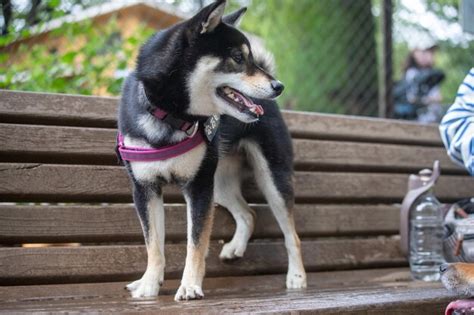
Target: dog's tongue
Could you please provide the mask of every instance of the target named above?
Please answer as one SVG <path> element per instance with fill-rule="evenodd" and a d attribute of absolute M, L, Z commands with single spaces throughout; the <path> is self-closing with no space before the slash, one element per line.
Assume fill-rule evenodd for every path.
<path fill-rule="evenodd" d="M 455 310 L 460 310 L 464 311 L 465 314 L 470 314 L 474 313 L 474 299 L 467 299 L 465 300 L 457 300 L 450 303 L 447 307 L 445 313 L 445 315 L 451 315 L 453 314 Z"/>
<path fill-rule="evenodd" d="M 257 104 L 253 103 L 253 101 L 246 97 L 241 94 L 240 93 L 241 98 L 243 101 L 246 107 L 248 107 L 250 111 L 254 113 L 258 116 L 260 116 L 264 114 L 264 112 L 263 107 Z"/>
<path fill-rule="evenodd" d="M 264 111 L 262 106 L 255 104 L 254 103 L 254 107 L 251 110 L 253 109 L 253 111 L 256 115 L 260 116 L 264 114 Z"/>

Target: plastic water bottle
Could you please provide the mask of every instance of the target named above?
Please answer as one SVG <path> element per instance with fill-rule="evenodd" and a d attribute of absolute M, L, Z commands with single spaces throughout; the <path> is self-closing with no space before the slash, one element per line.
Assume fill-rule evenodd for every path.
<path fill-rule="evenodd" d="M 419 197 L 412 206 L 410 210 L 410 256 L 409 260 L 412 276 L 416 279 L 427 281 L 436 281 L 440 279 L 439 266 L 444 262 L 442 245 L 443 231 L 443 214 L 440 202 L 436 199 L 431 188 Z M 419 174 L 423 185 L 426 185 L 432 174 L 431 170 L 422 170 Z"/>

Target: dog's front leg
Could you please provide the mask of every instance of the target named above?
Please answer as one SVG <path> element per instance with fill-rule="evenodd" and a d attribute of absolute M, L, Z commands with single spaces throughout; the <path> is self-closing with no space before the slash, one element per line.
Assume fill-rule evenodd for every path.
<path fill-rule="evenodd" d="M 127 289 L 131 291 L 132 297 L 136 298 L 157 296 L 164 278 L 165 258 L 164 253 L 165 231 L 164 207 L 161 189 L 155 189 L 136 183 L 134 185 L 134 201 L 144 234 L 147 252 L 147 268 L 142 278 L 127 285 Z"/>
<path fill-rule="evenodd" d="M 196 299 L 201 299 L 204 295 L 202 289 L 202 284 L 205 273 L 205 261 L 208 251 L 214 213 L 213 202 L 213 174 L 204 178 L 196 178 L 189 184 L 185 187 L 184 192 L 187 205 L 187 221 L 188 225 L 187 230 L 187 255 L 183 274 L 181 284 L 175 296 L 176 301 Z"/>

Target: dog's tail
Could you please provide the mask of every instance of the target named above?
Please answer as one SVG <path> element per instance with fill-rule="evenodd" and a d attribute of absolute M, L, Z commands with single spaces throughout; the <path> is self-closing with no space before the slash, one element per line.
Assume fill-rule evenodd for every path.
<path fill-rule="evenodd" d="M 272 53 L 265 48 L 264 44 L 262 39 L 254 35 L 246 33 L 246 35 L 250 42 L 254 59 L 257 65 L 273 76 L 275 76 L 276 68 L 275 59 Z"/>

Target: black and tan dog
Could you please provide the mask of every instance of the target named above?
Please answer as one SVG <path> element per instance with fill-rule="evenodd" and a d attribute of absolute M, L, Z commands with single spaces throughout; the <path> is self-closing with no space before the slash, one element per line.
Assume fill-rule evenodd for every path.
<path fill-rule="evenodd" d="M 217 136 L 201 143 L 186 153 L 161 161 L 124 161 L 133 185 L 133 199 L 143 228 L 148 256 L 147 268 L 142 278 L 126 286 L 134 297 L 148 297 L 157 295 L 164 276 L 165 261 L 164 252 L 165 237 L 163 199 L 163 186 L 172 183 L 181 186 L 187 205 L 188 230 L 187 255 L 181 283 L 175 297 L 176 301 L 203 298 L 202 284 L 205 272 L 205 260 L 208 250 L 213 214 L 213 202 L 219 203 L 231 212 L 236 222 L 236 230 L 233 239 L 223 247 L 220 258 L 231 259 L 243 256 L 254 226 L 254 213 L 242 196 L 241 188 L 243 169 L 248 165 L 259 188 L 266 198 L 284 234 L 289 261 L 286 285 L 289 289 L 306 287 L 306 275 L 303 265 L 299 239 L 296 233 L 291 210 L 293 203 L 293 157 L 291 139 L 274 98 L 282 93 L 283 85 L 273 77 L 269 55 L 235 27 L 246 9 L 242 9 L 224 17 L 225 0 L 219 0 L 206 7 L 190 19 L 153 35 L 140 51 L 135 71 L 128 77 L 123 87 L 119 113 L 119 130 L 124 147 L 142 148 L 152 150 L 183 142 L 190 134 L 174 126 L 173 122 L 184 121 L 195 127 L 206 123 L 211 115 L 220 115 L 220 128 Z M 155 114 L 157 109 L 168 114 L 171 120 L 158 119 Z M 200 127 L 197 132 L 204 132 Z"/>
<path fill-rule="evenodd" d="M 456 293 L 460 295 L 469 296 L 474 297 L 474 263 L 451 263 L 449 264 L 444 264 L 440 266 L 441 278 L 442 283 L 448 290 Z"/>

